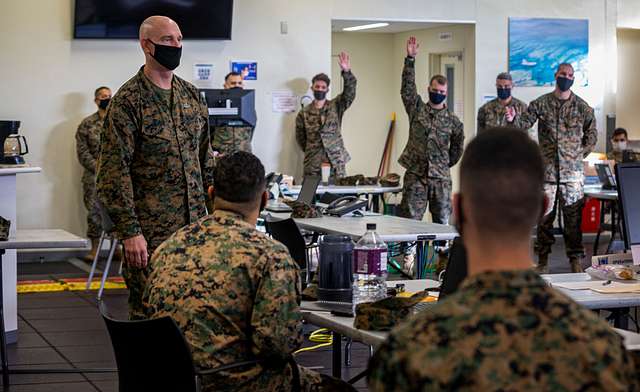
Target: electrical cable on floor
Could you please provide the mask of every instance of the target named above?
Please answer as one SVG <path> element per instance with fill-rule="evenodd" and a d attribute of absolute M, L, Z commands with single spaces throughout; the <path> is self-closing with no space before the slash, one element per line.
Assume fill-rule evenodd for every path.
<path fill-rule="evenodd" d="M 294 355 L 302 352 L 306 352 L 315 350 L 324 347 L 330 346 L 333 342 L 333 338 L 332 334 L 328 329 L 324 328 L 319 328 L 321 329 L 316 330 L 311 333 L 309 337 L 309 341 L 320 344 L 313 346 L 302 348 L 294 352 Z"/>

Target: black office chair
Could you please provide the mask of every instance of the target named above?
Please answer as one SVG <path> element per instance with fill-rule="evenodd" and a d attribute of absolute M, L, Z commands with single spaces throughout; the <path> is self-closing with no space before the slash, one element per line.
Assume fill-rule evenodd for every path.
<path fill-rule="evenodd" d="M 119 392 L 140 391 L 200 391 L 201 377 L 246 366 L 258 364 L 260 360 L 243 361 L 206 370 L 196 368 L 187 342 L 173 319 L 169 317 L 154 319 L 129 321 L 113 319 L 109 314 L 106 304 L 100 300 L 99 305 L 101 314 L 107 327 L 115 354 L 119 377 Z M 293 391 L 300 391 L 300 380 L 297 366 L 291 356 L 289 363 L 292 367 L 294 376 Z"/>
<path fill-rule="evenodd" d="M 293 260 L 297 262 L 303 274 L 303 282 L 309 282 L 311 277 L 307 272 L 307 267 L 311 258 L 311 252 L 317 248 L 317 241 L 318 235 L 314 234 L 307 242 L 305 239 L 294 220 L 290 218 L 282 220 L 275 219 L 270 214 L 265 219 L 265 225 L 267 233 L 286 246 Z"/>

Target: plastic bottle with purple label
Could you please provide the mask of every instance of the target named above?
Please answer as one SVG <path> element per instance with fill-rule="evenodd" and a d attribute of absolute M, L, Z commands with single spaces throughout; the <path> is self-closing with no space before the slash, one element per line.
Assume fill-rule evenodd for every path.
<path fill-rule="evenodd" d="M 387 245 L 384 243 L 376 232 L 376 225 L 369 223 L 366 226 L 367 231 L 365 233 L 355 245 L 353 253 L 354 272 L 353 289 L 353 305 L 355 311 L 355 304 L 366 302 L 374 302 L 387 296 L 386 280 L 387 274 Z"/>

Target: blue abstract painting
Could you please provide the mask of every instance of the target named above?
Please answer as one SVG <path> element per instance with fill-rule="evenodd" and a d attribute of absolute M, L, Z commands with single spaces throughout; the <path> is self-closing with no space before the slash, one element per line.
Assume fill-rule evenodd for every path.
<path fill-rule="evenodd" d="M 509 18 L 509 68 L 516 86 L 553 86 L 555 82 L 554 74 L 558 65 L 562 63 L 569 63 L 573 65 L 575 78 L 574 86 L 588 86 L 588 70 L 589 28 L 587 19 L 514 18 Z"/>

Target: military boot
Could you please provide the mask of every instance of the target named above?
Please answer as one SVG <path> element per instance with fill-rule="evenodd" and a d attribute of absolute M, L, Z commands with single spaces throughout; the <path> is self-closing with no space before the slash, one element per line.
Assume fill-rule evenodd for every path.
<path fill-rule="evenodd" d="M 91 248 L 90 252 L 86 255 L 84 256 L 83 260 L 89 263 L 92 263 L 95 257 L 98 250 L 99 239 L 93 238 L 91 238 Z"/>
<path fill-rule="evenodd" d="M 570 256 L 569 262 L 571 267 L 571 271 L 574 273 L 580 273 L 584 272 L 584 271 L 581 265 L 581 260 L 580 258 L 576 256 L 572 256 L 571 258 Z"/>
<path fill-rule="evenodd" d="M 547 274 L 548 272 L 548 256 L 547 254 L 543 255 L 541 253 L 538 257 L 538 263 L 536 267 L 535 266 L 535 271 L 540 274 Z"/>

